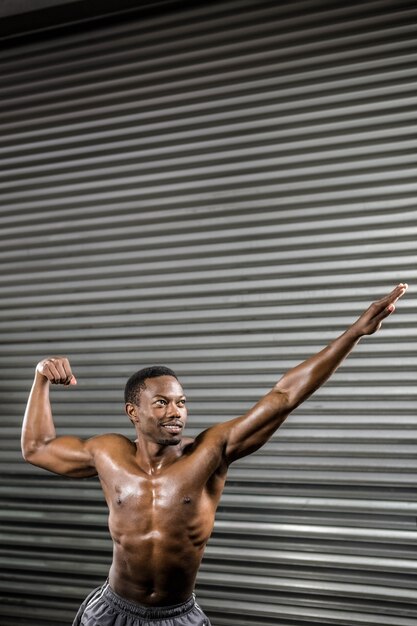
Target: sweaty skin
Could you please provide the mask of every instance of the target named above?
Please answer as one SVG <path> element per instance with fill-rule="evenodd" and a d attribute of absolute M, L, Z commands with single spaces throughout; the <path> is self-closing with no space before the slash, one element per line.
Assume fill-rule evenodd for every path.
<path fill-rule="evenodd" d="M 231 462 L 255 451 L 265 443 L 291 412 L 327 380 L 362 337 L 376 332 L 385 318 L 395 310 L 395 303 L 406 291 L 407 285 L 401 283 L 388 295 L 370 306 L 349 329 L 320 352 L 286 373 L 272 389 L 243 416 L 210 427 L 193 440 L 182 436 L 187 417 L 186 401 L 181 384 L 174 377 L 165 375 L 146 379 L 146 388 L 140 391 L 139 404 L 126 403 L 126 412 L 135 428 L 137 437 L 135 443 L 120 434 L 106 434 L 84 440 L 71 436 L 56 437 L 49 398 L 49 384 L 76 385 L 68 359 L 64 357 L 51 357 L 38 363 L 24 418 L 22 433 L 22 450 L 25 460 L 52 472 L 78 478 L 98 475 L 109 509 L 109 528 L 113 543 L 113 560 L 109 575 L 110 585 L 116 593 L 128 600 L 150 607 L 174 605 L 187 600 L 193 591 L 196 577 L 206 544 L 212 532 L 216 510 Z"/>

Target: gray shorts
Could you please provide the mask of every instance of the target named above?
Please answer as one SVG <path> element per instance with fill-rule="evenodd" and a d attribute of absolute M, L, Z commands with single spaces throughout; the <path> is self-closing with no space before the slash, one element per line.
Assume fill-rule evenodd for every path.
<path fill-rule="evenodd" d="M 114 592 L 107 582 L 102 586 L 96 589 L 89 594 L 80 607 L 72 626 L 211 626 L 210 622 L 196 602 L 194 595 L 186 602 L 171 607 L 147 607 L 125 600 Z"/>

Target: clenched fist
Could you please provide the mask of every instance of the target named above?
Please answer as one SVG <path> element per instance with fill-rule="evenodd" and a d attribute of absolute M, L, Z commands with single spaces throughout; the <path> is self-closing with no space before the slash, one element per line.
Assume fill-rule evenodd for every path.
<path fill-rule="evenodd" d="M 36 372 L 48 379 L 52 384 L 75 385 L 77 384 L 76 379 L 72 373 L 69 361 L 66 357 L 58 356 L 53 357 L 49 357 L 39 362 L 36 368 Z"/>

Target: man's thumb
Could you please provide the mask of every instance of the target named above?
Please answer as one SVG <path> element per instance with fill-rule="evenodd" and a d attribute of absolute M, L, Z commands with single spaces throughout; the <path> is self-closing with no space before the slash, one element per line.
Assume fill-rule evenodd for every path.
<path fill-rule="evenodd" d="M 70 381 L 70 385 L 77 385 L 77 381 L 74 375 L 73 374 Z"/>

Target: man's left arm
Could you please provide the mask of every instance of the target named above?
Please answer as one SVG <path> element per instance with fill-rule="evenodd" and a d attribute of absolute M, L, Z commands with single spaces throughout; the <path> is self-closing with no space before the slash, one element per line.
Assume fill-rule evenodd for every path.
<path fill-rule="evenodd" d="M 265 444 L 290 413 L 327 381 L 363 336 L 375 333 L 380 327 L 384 319 L 395 311 L 395 303 L 406 291 L 408 285 L 400 283 L 391 293 L 375 302 L 340 336 L 319 352 L 286 373 L 272 389 L 258 403 L 242 416 L 213 428 L 223 430 L 225 462 L 229 463 L 253 452 Z"/>

